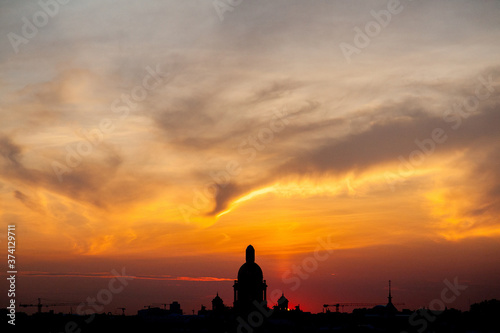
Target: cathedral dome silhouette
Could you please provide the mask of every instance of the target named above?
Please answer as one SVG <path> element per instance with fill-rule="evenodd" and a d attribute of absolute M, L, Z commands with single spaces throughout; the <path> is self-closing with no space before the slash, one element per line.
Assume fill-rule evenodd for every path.
<path fill-rule="evenodd" d="M 259 265 L 255 261 L 255 251 L 252 245 L 249 245 L 246 250 L 246 261 L 240 268 L 238 272 L 238 281 L 241 283 L 249 282 L 247 283 L 258 282 L 262 282 L 263 278 L 263 274 L 262 270 Z"/>
<path fill-rule="evenodd" d="M 266 296 L 267 286 L 266 282 L 263 278 L 263 273 L 261 268 L 255 261 L 255 250 L 252 245 L 249 245 L 246 250 L 246 261 L 240 268 L 238 272 L 238 278 L 233 286 L 234 290 L 234 307 L 242 312 L 246 312 L 255 306 L 255 301 L 266 306 Z"/>
<path fill-rule="evenodd" d="M 244 263 L 240 268 L 238 272 L 238 279 L 240 282 L 245 281 L 262 281 L 263 277 L 263 273 L 262 270 L 258 264 L 254 263 Z"/>

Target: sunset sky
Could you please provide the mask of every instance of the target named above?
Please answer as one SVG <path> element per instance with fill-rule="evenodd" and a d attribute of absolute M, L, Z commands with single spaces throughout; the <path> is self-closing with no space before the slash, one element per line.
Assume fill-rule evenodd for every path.
<path fill-rule="evenodd" d="M 129 315 L 149 304 L 179 302 L 186 313 L 208 305 L 217 291 L 227 305 L 233 305 L 232 285 L 249 243 L 256 248 L 256 261 L 262 268 L 270 290 L 284 291 L 292 306 L 299 304 L 305 311 L 320 312 L 324 303 L 349 302 L 386 303 L 388 279 L 392 280 L 394 301 L 412 309 L 424 306 L 441 297 L 445 279 L 468 286 L 454 302 L 445 305 L 466 310 L 471 303 L 500 296 L 500 1 L 410 1 L 264 0 L 100 1 L 0 1 L 0 245 L 5 252 L 7 225 L 16 225 L 17 302 L 30 303 L 39 297 L 56 302 L 82 302 L 107 287 L 113 270 L 136 277 L 105 309 L 117 314 L 124 305 Z M 6 293 L 2 290 L 0 298 L 5 308 Z"/>

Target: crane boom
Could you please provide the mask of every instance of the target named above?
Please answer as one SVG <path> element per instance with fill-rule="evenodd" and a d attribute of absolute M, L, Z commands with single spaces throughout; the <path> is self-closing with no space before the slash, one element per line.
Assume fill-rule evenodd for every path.
<path fill-rule="evenodd" d="M 343 302 L 345 303 L 326 304 L 323 305 L 324 308 L 333 307 L 335 307 L 337 313 L 340 312 L 339 309 L 341 306 L 343 310 L 344 305 L 345 306 L 375 306 L 379 304 L 375 303 L 357 303 Z"/>
<path fill-rule="evenodd" d="M 75 306 L 81 304 L 79 303 L 73 303 L 69 302 L 63 303 L 65 302 L 58 303 L 46 304 L 42 304 L 41 298 L 38 298 L 38 300 L 37 304 L 21 304 L 18 306 L 23 307 L 37 307 L 37 312 L 40 313 L 42 312 L 42 307 L 46 307 L 65 306 Z"/>
<path fill-rule="evenodd" d="M 337 313 L 340 312 L 339 309 L 341 306 L 343 310 L 344 305 L 345 306 L 372 306 L 381 305 L 378 303 L 356 303 L 344 302 L 344 303 L 324 304 L 323 306 L 325 309 L 329 307 L 335 307 Z M 396 303 L 393 305 L 404 305 L 404 303 Z"/>

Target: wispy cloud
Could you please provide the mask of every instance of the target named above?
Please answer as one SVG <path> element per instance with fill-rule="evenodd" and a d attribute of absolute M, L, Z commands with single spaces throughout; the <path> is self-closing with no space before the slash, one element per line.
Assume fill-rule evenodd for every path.
<path fill-rule="evenodd" d="M 262 176 L 252 183 L 243 180 L 221 188 L 216 197 L 216 207 L 212 213 L 216 214 L 227 208 L 228 203 L 249 192 L 274 183 L 291 176 L 299 176 L 320 177 L 324 175 L 340 175 L 348 173 L 361 174 L 372 168 L 384 165 L 389 170 L 389 165 L 399 163 L 399 155 L 407 158 L 417 147 L 415 141 L 429 138 L 434 129 L 439 128 L 444 130 L 448 138 L 446 142 L 436 148 L 431 160 L 450 153 L 467 150 L 489 151 L 498 148 L 499 133 L 497 129 L 500 119 L 495 104 L 500 95 L 497 94 L 478 110 L 463 121 L 463 126 L 455 131 L 443 118 L 446 109 L 425 110 L 425 107 L 403 102 L 393 105 L 381 106 L 371 111 L 373 120 L 368 127 L 359 132 L 352 132 L 340 137 L 315 139 L 310 146 L 299 147 L 286 151 L 286 162 L 269 166 Z M 483 154 L 474 154 L 480 156 L 478 160 L 490 165 L 491 158 Z M 344 119 L 344 123 L 351 123 L 355 118 Z M 460 158 L 467 161 L 470 156 L 464 155 Z M 316 123 L 317 128 L 323 128 L 323 123 Z M 492 164 L 489 173 L 495 170 Z"/>
<path fill-rule="evenodd" d="M 101 272 L 85 273 L 73 272 L 61 273 L 53 272 L 31 271 L 27 271 L 25 272 L 21 272 L 20 275 L 35 277 L 68 278 L 92 278 L 109 279 L 115 276 L 107 272 Z M 131 275 L 125 277 L 132 277 L 136 280 L 146 280 L 169 281 L 177 281 L 200 282 L 211 282 L 230 281 L 234 281 L 234 279 L 217 277 L 208 277 L 204 276 L 200 277 L 173 276 L 169 275 Z"/>

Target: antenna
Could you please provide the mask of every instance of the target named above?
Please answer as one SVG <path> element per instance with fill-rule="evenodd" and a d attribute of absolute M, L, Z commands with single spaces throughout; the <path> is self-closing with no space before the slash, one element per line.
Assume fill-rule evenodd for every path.
<path fill-rule="evenodd" d="M 389 304 L 392 304 L 392 300 L 391 289 L 391 280 L 389 280 L 389 291 L 388 300 Z"/>

